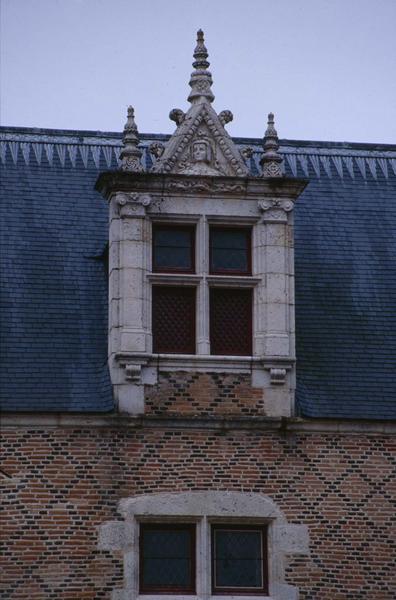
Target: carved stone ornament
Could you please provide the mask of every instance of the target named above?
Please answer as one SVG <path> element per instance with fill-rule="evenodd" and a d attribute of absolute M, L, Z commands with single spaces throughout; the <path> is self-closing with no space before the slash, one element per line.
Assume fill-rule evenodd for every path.
<path fill-rule="evenodd" d="M 283 160 L 278 152 L 279 146 L 278 136 L 274 124 L 274 117 L 273 113 L 269 113 L 268 118 L 268 123 L 263 142 L 264 152 L 260 161 L 263 170 L 261 175 L 264 177 L 281 177 L 284 175 L 282 166 Z"/>
<path fill-rule="evenodd" d="M 259 209 L 263 212 L 273 209 L 279 209 L 286 212 L 290 212 L 294 207 L 294 203 L 292 200 L 284 198 L 265 198 L 267 199 L 259 200 L 258 205 Z"/>
<path fill-rule="evenodd" d="M 121 170 L 132 172 L 143 172 L 144 170 L 140 161 L 142 154 L 141 150 L 138 148 L 139 138 L 138 130 L 134 118 L 134 110 L 132 106 L 128 106 L 127 121 L 124 128 L 123 145 L 120 155 L 121 165 Z"/>
<path fill-rule="evenodd" d="M 149 151 L 156 159 L 160 158 L 164 152 L 165 148 L 164 144 L 160 142 L 153 142 L 149 147 Z"/>
<path fill-rule="evenodd" d="M 222 111 L 219 116 L 210 104 L 214 98 L 211 88 L 212 80 L 211 74 L 207 69 L 209 65 L 207 52 L 204 42 L 203 32 L 199 30 L 197 36 L 197 45 L 194 52 L 193 72 L 190 80 L 191 92 L 188 99 L 192 105 L 186 114 L 180 109 L 173 109 L 170 114 L 170 118 L 177 123 L 177 128 L 166 145 L 164 153 L 157 159 L 152 168 L 152 172 L 165 173 L 178 173 L 187 175 L 210 176 L 248 176 L 249 172 L 236 146 L 224 128 L 225 124 L 233 119 L 231 111 Z"/>
<path fill-rule="evenodd" d="M 233 113 L 229 110 L 223 110 L 225 111 L 221 111 L 218 116 L 223 126 L 227 124 L 228 123 L 233 121 Z"/>
<path fill-rule="evenodd" d="M 145 210 L 151 203 L 151 197 L 149 194 L 127 193 L 117 193 L 117 202 L 119 206 L 119 210 L 121 218 L 132 217 L 145 216 Z"/>
<path fill-rule="evenodd" d="M 239 193 L 244 191 L 244 186 L 241 184 L 230 184 L 211 182 L 210 183 L 204 180 L 196 180 L 186 181 L 170 180 L 167 187 L 171 191 L 179 191 L 195 193 L 215 192 L 232 193 Z"/>
<path fill-rule="evenodd" d="M 142 365 L 140 364 L 126 364 L 125 367 L 125 376 L 126 380 L 135 383 L 140 383 L 141 381 L 141 373 Z"/>
<path fill-rule="evenodd" d="M 175 108 L 170 111 L 169 116 L 170 120 L 174 121 L 177 125 L 180 125 L 185 119 L 185 112 L 180 109 Z"/>
<path fill-rule="evenodd" d="M 285 368 L 271 368 L 270 371 L 270 377 L 271 385 L 284 385 L 286 381 L 286 377 L 287 371 Z"/>

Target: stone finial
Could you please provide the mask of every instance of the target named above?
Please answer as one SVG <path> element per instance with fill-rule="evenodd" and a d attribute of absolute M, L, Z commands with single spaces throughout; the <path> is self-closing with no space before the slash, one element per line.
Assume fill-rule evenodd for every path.
<path fill-rule="evenodd" d="M 194 53 L 194 60 L 193 65 L 194 69 L 189 84 L 192 89 L 187 100 L 193 104 L 199 102 L 205 99 L 210 102 L 214 101 L 214 96 L 210 86 L 213 84 L 211 73 L 207 69 L 210 64 L 207 60 L 208 54 L 204 41 L 204 32 L 200 29 L 197 33 L 197 44 Z"/>
<path fill-rule="evenodd" d="M 123 143 L 123 147 L 120 154 L 121 163 L 121 169 L 125 171 L 136 172 L 140 172 L 144 171 L 143 167 L 140 161 L 142 154 L 141 150 L 138 148 L 139 140 L 139 133 L 134 118 L 134 110 L 132 106 L 129 105 L 127 113 L 127 121 L 124 127 Z"/>
<path fill-rule="evenodd" d="M 263 170 L 262 175 L 264 177 L 282 177 L 283 173 L 282 164 L 283 160 L 278 151 L 279 148 L 278 135 L 274 125 L 274 114 L 269 112 L 268 119 L 268 126 L 264 136 L 263 144 L 264 152 L 260 162 Z"/>

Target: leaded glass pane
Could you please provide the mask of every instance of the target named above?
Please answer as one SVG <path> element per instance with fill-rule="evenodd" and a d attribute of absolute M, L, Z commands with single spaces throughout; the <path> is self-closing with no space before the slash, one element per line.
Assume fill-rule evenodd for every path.
<path fill-rule="evenodd" d="M 211 272 L 220 272 L 227 271 L 231 272 L 248 273 L 250 269 L 249 261 L 250 257 L 250 231 L 245 229 L 223 229 L 211 228 Z"/>
<path fill-rule="evenodd" d="M 193 243 L 194 233 L 192 228 L 168 227 L 160 227 L 154 228 L 153 241 L 153 271 L 158 270 L 162 271 L 166 270 L 189 271 L 193 270 Z"/>
<path fill-rule="evenodd" d="M 143 530 L 142 535 L 141 560 L 142 589 L 187 589 L 192 586 L 192 529 L 155 528 L 151 527 Z"/>
<path fill-rule="evenodd" d="M 258 530 L 224 530 L 220 529 L 214 531 L 215 573 L 215 584 L 216 588 L 263 588 L 263 582 L 262 532 Z"/>

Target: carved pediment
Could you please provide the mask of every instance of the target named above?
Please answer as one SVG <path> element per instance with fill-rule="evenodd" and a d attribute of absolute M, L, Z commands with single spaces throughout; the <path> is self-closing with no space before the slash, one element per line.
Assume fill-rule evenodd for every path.
<path fill-rule="evenodd" d="M 206 176 L 247 176 L 249 172 L 237 148 L 223 126 L 232 119 L 232 113 L 228 111 L 222 111 L 219 116 L 210 104 L 214 98 L 211 88 L 212 80 L 211 75 L 207 68 L 209 64 L 207 60 L 208 55 L 204 43 L 202 31 L 198 31 L 197 46 L 194 53 L 194 71 L 191 76 L 190 85 L 192 89 L 188 99 L 192 105 L 186 114 L 180 109 L 172 109 L 170 117 L 178 126 L 168 142 L 162 155 L 158 157 L 152 169 L 153 172 Z"/>
<path fill-rule="evenodd" d="M 209 103 L 204 102 L 191 107 L 169 141 L 164 152 L 151 169 L 155 172 L 216 176 L 220 175 L 235 176 L 248 176 L 248 170 L 241 157 L 239 151 L 226 131 L 219 117 Z"/>

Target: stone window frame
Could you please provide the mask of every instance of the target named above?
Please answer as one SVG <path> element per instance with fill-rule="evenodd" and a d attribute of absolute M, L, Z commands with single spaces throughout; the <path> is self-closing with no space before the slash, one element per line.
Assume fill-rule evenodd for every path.
<path fill-rule="evenodd" d="M 213 594 L 211 576 L 211 525 L 225 523 L 239 525 L 266 525 L 268 529 L 268 579 L 269 595 L 253 594 L 262 600 L 297 600 L 299 591 L 296 587 L 285 582 L 285 572 L 288 554 L 309 555 L 308 527 L 304 525 L 289 524 L 279 507 L 269 497 L 259 493 L 253 493 L 218 491 L 198 492 L 155 493 L 147 495 L 131 497 L 121 500 L 118 507 L 124 520 L 104 523 L 99 529 L 99 549 L 123 553 L 124 571 L 124 587 L 112 591 L 112 600 L 172 600 L 172 594 L 139 594 L 139 524 L 152 522 L 189 523 L 196 524 L 196 594 L 177 595 L 180 600 L 190 600 L 194 598 L 198 600 L 252 600 L 253 595 L 225 594 Z"/>
<path fill-rule="evenodd" d="M 149 354 L 153 356 L 160 356 L 162 364 L 165 368 L 168 359 L 172 362 L 180 357 L 182 363 L 187 358 L 198 361 L 205 356 L 213 365 L 216 361 L 220 365 L 228 362 L 231 368 L 236 367 L 235 363 L 242 365 L 250 362 L 261 354 L 260 350 L 256 346 L 255 332 L 259 330 L 257 307 L 256 289 L 262 278 L 254 275 L 254 265 L 258 264 L 259 258 L 255 250 L 257 246 L 257 230 L 255 226 L 259 223 L 259 217 L 241 216 L 237 217 L 199 214 L 193 215 L 174 214 L 170 213 L 162 214 L 151 213 L 149 217 L 150 225 L 150 239 L 149 256 L 147 256 L 148 269 L 147 280 L 149 284 L 147 291 L 149 306 L 152 306 L 152 285 L 182 285 L 196 288 L 196 354 L 153 354 L 151 310 L 147 314 L 148 324 L 147 328 L 150 333 Z M 215 287 L 230 288 L 251 288 L 253 293 L 252 304 L 252 354 L 244 356 L 217 355 L 211 354 L 210 345 L 210 305 L 209 301 L 210 289 Z M 176 226 L 187 225 L 195 225 L 195 273 L 163 273 L 153 271 L 152 251 L 153 226 L 172 222 Z M 210 273 L 210 230 L 212 226 L 249 228 L 251 235 L 250 261 L 252 266 L 251 274 L 236 274 L 219 275 Z"/>

